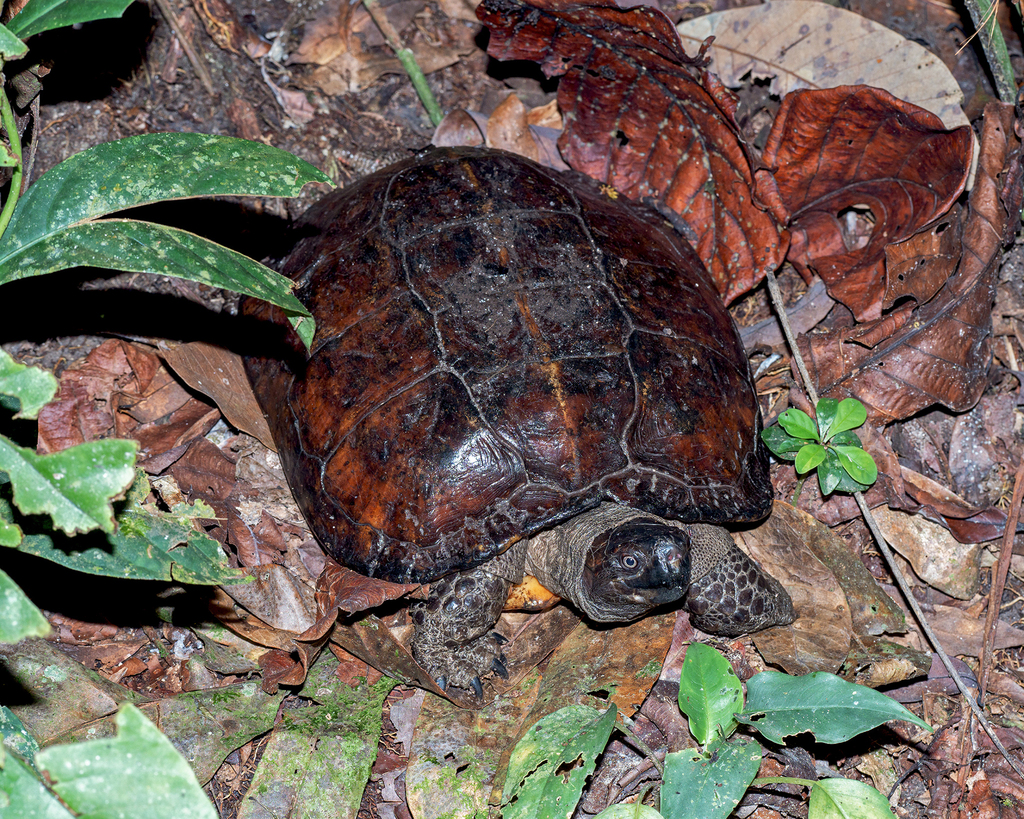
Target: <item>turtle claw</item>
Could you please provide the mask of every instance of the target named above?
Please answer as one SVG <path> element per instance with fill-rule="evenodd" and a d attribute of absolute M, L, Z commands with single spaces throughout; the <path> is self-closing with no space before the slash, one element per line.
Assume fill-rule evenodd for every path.
<path fill-rule="evenodd" d="M 509 678 L 509 673 L 504 663 L 500 657 L 495 657 L 492 661 L 491 670 L 502 679 L 507 681 Z"/>
<path fill-rule="evenodd" d="M 435 683 L 440 690 L 444 692 L 447 688 L 448 683 L 447 676 L 442 675 L 435 678 Z"/>
<path fill-rule="evenodd" d="M 492 637 L 499 646 L 507 644 L 510 641 L 505 636 L 494 630 L 491 635 Z"/>
<path fill-rule="evenodd" d="M 472 688 L 478 699 L 483 699 L 483 689 L 481 681 L 478 676 L 474 676 L 470 682 Z"/>

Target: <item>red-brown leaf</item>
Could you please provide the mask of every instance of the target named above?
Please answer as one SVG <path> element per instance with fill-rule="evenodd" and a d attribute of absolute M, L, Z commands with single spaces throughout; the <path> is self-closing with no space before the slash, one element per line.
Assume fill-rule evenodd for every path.
<path fill-rule="evenodd" d="M 728 301 L 748 290 L 780 263 L 783 249 L 773 218 L 754 203 L 752 169 L 734 121 L 735 99 L 714 77 L 701 69 L 704 58 L 687 56 L 670 21 L 661 12 L 647 6 L 624 10 L 607 0 L 580 6 L 560 0 L 483 0 L 477 15 L 491 30 L 488 54 L 499 59 L 530 59 L 540 63 L 547 76 L 562 76 L 557 99 L 564 116 L 564 130 L 558 145 L 570 167 L 609 184 L 629 198 L 649 201 L 681 216 L 681 227 L 711 272 L 721 294 Z"/>
<path fill-rule="evenodd" d="M 1017 218 L 1021 199 L 1020 140 L 1013 134 L 1013 107 L 992 103 L 986 107 L 978 170 L 963 228 L 963 254 L 957 271 L 931 301 L 917 308 L 911 302 L 884 319 L 855 328 L 801 338 L 800 346 L 820 394 L 841 397 L 851 395 L 863 401 L 873 422 L 882 423 L 905 418 L 937 402 L 957 411 L 974 406 L 986 385 L 986 375 L 990 360 L 991 308 L 1001 247 L 1009 234 L 1008 224 Z M 1004 172 L 1006 180 L 1016 180 L 1010 188 L 1000 182 Z M 945 264 L 940 255 L 933 263 Z"/>
<path fill-rule="evenodd" d="M 790 215 L 791 243 L 788 258 L 801 272 L 814 271 L 827 283 L 830 296 L 848 306 L 860 322 L 880 317 L 884 298 L 885 249 L 888 244 L 902 241 L 944 213 L 963 190 L 971 160 L 972 140 L 969 126 L 947 132 L 936 116 L 877 88 L 847 86 L 823 90 L 802 90 L 787 95 L 774 122 L 762 159 L 774 170 L 774 187 L 770 174 L 760 172 L 758 180 L 762 198 L 775 202 L 774 193 Z M 867 207 L 875 222 L 867 242 L 860 247 L 844 228 L 842 213 Z"/>

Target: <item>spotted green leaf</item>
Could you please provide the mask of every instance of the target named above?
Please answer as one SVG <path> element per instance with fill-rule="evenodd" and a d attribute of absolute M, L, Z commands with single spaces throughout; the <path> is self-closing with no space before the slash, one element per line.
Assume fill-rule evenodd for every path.
<path fill-rule="evenodd" d="M 54 397 L 58 386 L 56 378 L 50 373 L 41 369 L 24 365 L 16 361 L 5 351 L 0 348 L 0 396 L 9 396 L 15 399 L 20 409 L 14 417 L 32 419 L 36 418 L 40 409 Z"/>
<path fill-rule="evenodd" d="M 781 413 L 778 420 L 780 425 L 792 436 L 799 439 L 818 440 L 817 428 L 813 419 L 801 410 L 790 408 Z"/>
<path fill-rule="evenodd" d="M 22 39 L 48 30 L 100 19 L 119 17 L 133 0 L 29 0 L 22 9 L 8 24 L 10 31 Z"/>

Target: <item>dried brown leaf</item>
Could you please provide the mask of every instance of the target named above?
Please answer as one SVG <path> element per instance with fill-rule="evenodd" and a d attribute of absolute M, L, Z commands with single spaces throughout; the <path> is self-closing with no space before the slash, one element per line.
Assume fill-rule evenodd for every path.
<path fill-rule="evenodd" d="M 807 336 L 799 344 L 820 395 L 853 396 L 865 403 L 871 421 L 877 424 L 905 418 L 937 402 L 957 412 L 973 406 L 982 394 L 991 357 L 991 308 L 1000 251 L 1009 223 L 1016 221 L 1021 185 L 1016 171 L 1020 163 L 1020 141 L 1013 135 L 1013 108 L 992 102 L 986 109 L 977 179 L 971 194 L 963 231 L 963 256 L 956 272 L 931 301 L 917 308 L 912 304 L 897 308 L 890 316 L 857 328 Z M 1017 180 L 1017 187 L 1005 190 L 999 179 L 1004 174 Z"/>
<path fill-rule="evenodd" d="M 757 177 L 765 200 L 780 201 L 790 215 L 791 243 L 787 259 L 803 272 L 818 273 L 828 286 L 830 296 L 847 305 L 860 321 L 878 319 L 882 309 L 885 246 L 903 240 L 944 213 L 964 188 L 970 163 L 972 140 L 969 126 L 946 132 L 937 116 L 880 90 L 863 86 L 845 86 L 826 90 L 806 90 L 790 93 L 783 101 L 766 144 L 763 160 L 775 173 L 760 172 Z M 871 223 L 869 236 L 857 235 L 846 222 L 861 211 Z"/>
<path fill-rule="evenodd" d="M 562 76 L 557 97 L 566 124 L 558 145 L 569 166 L 611 186 L 630 198 L 648 201 L 678 216 L 678 224 L 697 250 L 727 302 L 747 290 L 781 262 L 783 249 L 773 218 L 754 203 L 751 166 L 734 120 L 735 97 L 702 68 L 703 58 L 687 56 L 669 19 L 651 6 L 623 10 L 610 0 L 580 6 L 553 0 L 483 0 L 477 15 L 492 31 L 488 53 L 497 59 L 530 59 L 540 63 L 547 76 Z"/>

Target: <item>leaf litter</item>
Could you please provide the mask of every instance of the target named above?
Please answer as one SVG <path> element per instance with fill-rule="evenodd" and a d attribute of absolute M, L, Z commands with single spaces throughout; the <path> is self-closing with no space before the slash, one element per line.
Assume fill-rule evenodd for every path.
<path fill-rule="evenodd" d="M 987 192 L 973 197 L 964 213 L 946 215 L 946 226 L 941 230 L 925 224 L 925 230 L 914 234 L 904 248 L 902 273 L 913 269 L 917 278 L 905 287 L 896 286 L 893 282 L 860 286 L 871 298 L 880 300 L 879 314 L 895 315 L 895 320 L 878 317 L 875 324 L 857 325 L 848 313 L 835 309 L 825 324 L 831 334 L 831 350 L 842 350 L 845 356 L 863 350 L 872 351 L 880 345 L 891 352 L 893 359 L 902 361 L 912 373 L 921 367 L 905 357 L 917 354 L 906 344 L 906 334 L 920 321 L 921 311 L 930 304 L 937 336 L 949 338 L 949 320 L 959 321 L 976 340 L 973 359 L 965 359 L 964 373 L 952 388 L 940 383 L 941 390 L 926 378 L 921 379 L 923 387 L 933 390 L 924 397 L 903 405 L 892 402 L 892 396 L 900 397 L 900 389 L 886 391 L 870 380 L 877 375 L 868 365 L 842 375 L 860 387 L 875 403 L 867 402 L 876 414 L 876 422 L 890 422 L 890 429 L 902 430 L 910 414 L 919 413 L 936 401 L 951 407 L 970 407 L 984 389 L 993 389 L 986 377 L 987 350 L 991 348 L 992 329 L 988 323 L 988 296 L 995 291 L 1004 312 L 999 316 L 1003 326 L 997 331 L 1006 345 L 994 345 L 1001 368 L 996 374 L 1019 370 L 1016 359 L 1024 350 L 1019 347 L 1019 316 L 1023 315 L 1019 287 L 1015 289 L 1014 280 L 998 270 L 1001 244 L 1011 224 L 1015 208 L 1019 209 L 1019 191 L 1015 191 L 1012 183 L 1008 187 L 1002 174 L 1004 168 L 1013 168 L 1015 150 L 1013 119 L 992 109 L 986 113 L 986 125 L 998 119 L 998 133 L 994 138 L 990 131 L 989 141 L 982 143 L 981 158 L 989 157 Z M 244 605 L 230 597 L 221 600 L 221 611 L 236 624 L 249 623 L 257 643 L 280 652 L 276 658 L 291 657 L 280 670 L 287 674 L 295 674 L 294 656 L 304 656 L 299 642 L 294 639 L 299 622 L 292 619 L 283 603 L 292 598 L 282 592 L 290 587 L 297 595 L 312 600 L 315 577 L 320 573 L 323 560 L 315 557 L 317 549 L 302 532 L 301 523 L 294 511 L 283 511 L 283 505 L 275 508 L 274 514 L 238 514 L 263 493 L 246 490 L 250 472 L 242 472 L 242 465 L 252 462 L 251 445 L 236 434 L 218 437 L 215 444 L 205 438 L 210 420 L 216 417 L 209 404 L 191 422 L 181 409 L 171 409 L 179 397 L 166 404 L 155 403 L 162 392 L 168 395 L 181 392 L 190 397 L 180 407 L 190 406 L 197 399 L 175 379 L 164 380 L 162 388 L 155 388 L 147 396 L 133 397 L 129 403 L 138 404 L 134 413 L 103 408 L 110 406 L 110 396 L 116 396 L 119 408 L 122 394 L 120 384 L 118 388 L 102 387 L 97 394 L 104 397 L 94 408 L 87 401 L 93 387 L 79 380 L 80 394 L 87 399 L 80 401 L 78 415 L 71 418 L 89 418 L 89 423 L 98 429 L 114 430 L 116 427 L 133 432 L 149 424 L 168 426 L 166 419 L 180 417 L 181 421 L 172 421 L 164 436 L 150 445 L 154 459 L 150 466 L 168 474 L 161 490 L 169 499 L 179 493 L 189 499 L 205 494 L 217 517 L 206 522 L 204 529 L 220 540 L 227 542 L 237 563 L 254 567 L 268 562 L 285 566 L 289 571 L 283 575 L 275 569 L 267 575 L 277 577 L 259 605 L 251 600 Z M 889 481 L 873 499 L 908 511 L 919 511 L 965 541 L 991 540 L 999 534 L 1005 515 L 999 507 L 1000 486 L 997 472 L 1002 468 L 1005 473 L 1022 454 L 1019 437 L 1014 427 L 1019 414 L 1012 406 L 1009 413 L 990 420 L 992 432 L 985 428 L 971 437 L 963 424 L 940 410 L 930 410 L 909 423 L 908 430 L 927 429 L 927 435 L 918 432 L 898 436 L 895 448 L 879 443 L 877 451 L 882 453 L 882 461 L 888 465 Z M 273 104 L 259 101 L 262 123 L 258 131 L 277 135 L 278 144 L 296 146 L 299 153 L 326 167 L 342 179 L 349 172 L 350 155 L 345 152 L 351 147 L 352 133 L 362 133 L 370 145 L 382 134 L 392 139 L 397 133 L 401 139 L 414 143 L 422 132 L 408 126 L 410 118 L 396 102 L 390 110 L 401 112 L 394 121 L 401 123 L 396 130 L 378 123 L 372 104 L 353 116 L 350 110 L 342 114 L 353 127 L 350 132 L 343 135 L 335 125 L 328 124 L 315 107 L 307 125 L 309 136 L 295 140 L 296 133 L 286 135 L 279 128 L 289 110 L 274 111 Z M 662 81 L 663 86 L 679 83 L 684 101 L 677 110 L 683 111 L 695 98 L 715 123 L 710 130 L 728 143 L 729 133 L 735 134 L 737 125 L 728 94 L 700 75 L 688 61 L 676 57 L 677 65 L 667 68 L 664 62 L 659 63 L 662 77 L 672 77 Z M 983 772 L 971 782 L 957 786 L 950 778 L 926 773 L 919 780 L 924 789 L 917 796 L 919 802 L 937 804 L 940 798 L 953 798 L 954 794 L 966 792 L 973 805 L 991 805 L 994 793 L 1014 794 L 1014 785 L 1000 768 L 997 758 L 990 757 Z M 588 799 L 586 805 L 593 814 L 607 801 L 637 789 L 643 781 L 653 778 L 652 768 L 645 774 L 632 779 L 624 771 L 636 768 L 639 759 L 634 752 L 618 740 L 595 774 L 593 793 L 602 797 Z M 983 605 L 983 598 L 975 598 L 961 603 L 934 590 L 927 592 L 934 599 L 932 609 L 939 613 L 943 631 L 952 638 L 959 635 L 962 641 L 956 646 L 968 654 L 979 652 L 981 634 L 969 635 L 969 623 L 976 623 L 979 605 Z M 759 193 L 757 187 L 751 188 L 753 176 L 766 172 L 755 155 L 745 157 L 746 165 L 738 159 L 733 149 L 714 143 L 707 149 L 716 167 L 724 163 L 727 175 L 742 179 L 745 186 L 740 193 L 725 191 L 725 195 L 741 195 L 750 200 L 750 193 Z M 644 707 L 637 716 L 649 745 L 667 741 L 666 738 L 684 738 L 671 729 L 658 704 L 666 700 L 658 694 L 665 685 L 671 686 L 671 680 L 661 679 L 644 702 Z M 341 90 L 310 79 L 303 66 L 312 64 L 293 61 L 294 74 L 277 74 L 273 80 L 286 89 L 290 85 L 310 91 L 318 106 L 342 105 Z M 565 153 L 583 155 L 586 162 L 601 162 L 601 151 L 607 152 L 610 146 L 615 155 L 615 132 L 562 138 L 567 142 L 571 138 L 575 147 Z M 805 607 L 809 609 L 821 608 L 824 614 L 839 612 L 844 595 L 850 606 L 853 599 L 853 585 L 831 564 L 821 578 L 826 585 L 838 591 L 837 603 L 818 601 Z M 816 499 L 810 486 L 804 488 L 799 503 L 803 506 L 809 504 L 826 521 L 834 524 L 854 517 L 837 499 Z M 867 236 L 869 246 L 879 230 L 878 213 L 873 224 L 854 209 L 853 215 L 834 233 L 844 242 Z M 582 111 L 599 94 L 587 84 L 591 75 L 575 66 L 577 88 L 574 105 L 562 107 L 581 117 L 568 125 L 570 133 L 579 131 Z M 756 265 L 738 267 L 739 276 L 725 265 L 725 275 L 719 281 L 724 291 L 731 297 L 737 297 L 757 280 Z M 406 22 L 405 29 L 413 39 L 435 34 L 445 26 L 427 17 L 414 18 L 418 9 L 397 11 L 394 22 Z M 730 648 L 730 656 L 741 677 L 746 678 L 762 661 L 746 641 L 738 641 Z M 972 453 L 978 453 L 989 443 L 986 440 L 1007 442 L 997 451 L 988 449 L 988 472 L 981 476 L 989 491 L 979 490 L 977 470 L 968 468 L 978 460 Z M 951 729 L 939 733 L 931 751 L 935 759 L 958 759 Z M 617 181 L 634 179 L 632 168 L 636 160 L 619 149 L 618 154 L 624 154 L 625 161 L 621 170 L 614 164 L 604 178 Z M 499 114 L 499 119 L 512 127 L 505 126 L 505 133 L 523 134 L 523 113 L 510 104 L 507 108 L 512 114 Z M 863 621 L 856 630 L 847 625 L 848 640 L 856 651 L 856 645 L 869 645 L 867 638 L 878 625 L 867 626 Z M 674 627 L 669 655 L 678 654 L 686 640 L 693 638 L 692 629 L 687 630 L 685 622 Z M 382 651 L 384 647 L 368 637 L 381 629 L 371 628 L 351 644 L 360 652 Z M 777 222 L 775 229 L 783 231 L 783 240 L 779 243 L 780 258 L 787 231 L 794 230 L 778 207 L 760 213 L 770 213 Z M 513 623 L 515 632 L 528 635 L 544 617 L 532 614 Z M 481 722 L 463 734 L 475 759 L 483 750 L 478 744 Z M 588 36 L 587 42 L 598 44 L 598 53 L 610 54 L 612 60 L 619 57 L 616 49 L 625 50 L 615 39 L 609 44 Z M 204 46 L 218 61 L 228 61 L 227 53 L 234 53 L 229 45 L 209 41 Z M 858 670 L 883 666 L 885 652 L 878 646 L 868 652 L 867 659 Z M 455 63 L 448 72 L 479 71 L 483 62 L 477 57 Z M 636 184 L 642 196 L 657 200 L 664 193 L 656 190 L 661 186 L 648 180 Z M 657 138 L 645 143 L 646 135 L 641 128 L 628 136 L 636 153 L 641 144 L 657 149 Z M 812 657 L 813 663 L 830 662 L 839 657 L 840 651 L 823 655 L 819 650 L 802 652 L 793 656 Z M 400 98 L 403 93 L 400 80 L 370 80 Z M 952 357 L 959 350 L 938 351 L 940 366 L 956 366 L 959 363 Z M 959 260 L 956 236 L 962 227 L 961 245 L 970 248 L 970 263 Z M 782 470 L 776 488 L 786 491 L 785 497 L 791 497 L 790 489 L 796 481 L 785 476 Z M 1014 659 L 1007 657 L 1009 673 L 1003 675 L 1004 690 L 1012 690 Z M 147 127 L 156 126 L 164 115 L 158 107 L 149 109 Z M 464 94 L 454 79 L 448 91 L 454 104 L 446 107 L 457 108 L 460 94 Z M 1004 627 L 998 645 L 1015 646 L 1012 628 Z M 229 118 L 209 120 L 214 127 L 230 132 L 235 127 Z M 46 433 L 56 439 L 75 435 L 74 424 L 66 424 L 64 430 Z M 949 305 L 963 303 L 972 314 L 949 316 Z M 444 723 L 434 723 L 419 736 L 443 735 Z M 769 410 L 772 415 L 784 409 L 787 398 L 785 391 L 778 393 L 779 401 Z M 401 803 L 401 777 L 388 780 L 398 802 Z M 961 424 L 956 440 L 962 442 L 957 450 L 948 445 L 957 422 Z M 71 110 L 67 106 L 54 114 L 56 134 L 64 125 L 57 120 Z M 531 691 L 539 681 L 528 674 L 519 678 Z M 891 683 L 897 683 L 899 676 L 913 673 L 910 669 L 921 669 L 915 664 L 889 678 Z M 380 597 L 371 594 L 364 601 L 367 606 L 381 606 Z M 605 698 L 613 693 L 606 681 L 603 688 L 591 689 Z M 616 122 L 628 111 L 629 94 L 621 97 L 628 105 L 619 107 Z M 956 196 L 947 188 L 939 197 L 942 204 Z M 258 766 L 260 752 L 255 745 L 248 756 Z M 778 535 L 767 536 L 765 551 L 770 552 Z M 1013 396 L 1013 385 L 995 384 L 1003 390 L 1004 395 Z M 298 664 L 300 680 L 309 670 L 309 662 Z M 231 678 L 214 676 L 203 678 L 212 685 Z M 662 31 L 659 24 L 645 23 L 641 30 Z M 395 620 L 394 613 L 382 612 L 384 625 Z M 847 530 L 846 538 L 856 545 L 859 542 L 855 532 Z M 351 669 L 366 668 L 350 658 L 345 666 Z M 819 354 L 819 365 L 822 373 L 827 360 L 825 351 Z M 869 551 L 861 556 L 870 569 L 874 566 Z M 586 157 L 595 144 L 603 146 L 596 156 Z M 685 203 L 680 207 L 681 212 L 704 206 Z M 302 624 L 316 621 L 316 612 L 308 613 Z M 900 752 L 908 765 L 914 755 L 907 750 Z M 465 38 L 465 30 L 451 35 L 453 42 Z M 131 369 L 122 369 L 119 378 L 132 378 Z M 135 345 L 123 345 L 134 352 L 124 353 L 126 356 L 137 356 Z M 799 565 L 806 557 L 793 558 L 787 565 Z M 885 626 L 887 637 L 900 640 L 892 635 L 892 624 Z M 564 645 L 564 629 L 553 640 Z M 860 603 L 860 610 L 871 609 L 874 603 Z M 126 113 L 117 115 L 121 123 L 129 122 Z M 900 461 L 916 465 L 914 469 L 900 466 Z M 668 53 L 653 49 L 663 61 Z M 631 695 L 634 699 L 643 699 L 642 690 Z M 825 583 L 828 576 L 840 581 L 834 584 Z M 393 765 L 400 765 L 401 756 L 393 757 Z M 181 75 L 188 75 L 188 68 L 178 67 Z M 1006 741 L 1010 747 L 1019 747 L 1019 742 Z M 201 92 L 196 98 L 198 106 L 203 104 Z M 852 206 L 863 205 L 863 200 L 851 201 Z M 945 266 L 939 271 L 932 270 L 933 264 Z M 959 719 L 953 712 L 948 715 L 949 721 Z M 970 502 L 955 493 L 971 495 Z M 304 578 L 296 583 L 285 576 Z M 793 573 L 802 579 L 807 577 L 798 570 Z M 943 216 L 941 207 L 935 207 L 936 215 Z M 882 269 L 888 276 L 889 271 L 884 260 Z M 960 302 L 949 302 L 949 293 Z M 429 806 L 419 815 L 430 815 Z M 344 651 L 336 646 L 331 648 L 344 655 Z M 714 250 L 709 251 L 709 259 L 714 260 Z M 796 540 L 806 540 L 806 535 L 798 535 Z M 367 153 L 370 156 L 377 152 L 372 147 Z M 951 551 L 951 559 L 956 560 L 956 551 Z M 887 255 L 893 243 L 883 249 Z M 616 760 L 630 760 L 625 766 Z M 646 708 L 653 721 L 644 716 Z M 281 20 L 280 24 L 293 23 L 295 21 Z M 165 693 L 174 693 L 174 684 Z M 155 666 L 156 673 L 160 673 L 161 664 Z M 218 106 L 222 112 L 231 106 Z M 243 482 L 235 476 L 245 474 Z M 530 111 L 525 112 L 528 126 Z M 952 542 L 945 548 L 956 549 Z M 516 135 L 511 142 L 522 140 Z M 804 524 L 795 525 L 798 532 Z M 227 52 L 220 52 L 218 48 L 227 48 Z M 359 48 L 367 41 L 358 41 Z M 825 385 L 824 375 L 818 378 Z M 687 49 L 692 57 L 694 49 Z M 403 718 L 407 726 L 411 720 Z M 143 380 L 153 377 L 145 374 Z M 797 400 L 794 394 L 788 400 Z M 587 633 L 577 629 L 581 636 Z M 121 679 L 138 675 L 125 675 Z M 371 676 L 369 668 L 364 673 Z M 184 376 L 187 383 L 194 383 Z M 306 653 L 307 660 L 313 655 Z"/>

